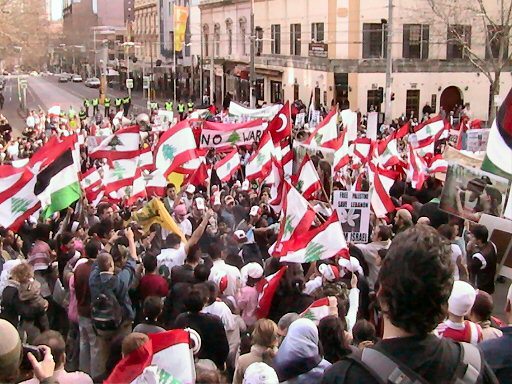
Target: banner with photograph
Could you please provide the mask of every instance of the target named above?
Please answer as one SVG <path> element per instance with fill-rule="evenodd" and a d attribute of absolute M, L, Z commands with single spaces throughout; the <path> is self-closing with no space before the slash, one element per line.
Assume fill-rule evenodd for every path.
<path fill-rule="evenodd" d="M 355 243 L 369 243 L 370 206 L 370 196 L 369 192 L 348 191 L 333 191 L 333 208 L 336 210 L 347 241 Z"/>
<path fill-rule="evenodd" d="M 188 11 L 188 7 L 184 6 L 180 6 L 174 5 L 174 49 L 176 52 L 180 52 L 183 50 L 183 46 L 185 41 L 185 36 L 187 27 Z"/>
<path fill-rule="evenodd" d="M 466 143 L 466 147 L 465 149 L 472 152 L 476 152 L 485 151 L 487 147 L 487 142 L 489 137 L 490 129 L 474 129 L 466 131 L 467 138 Z"/>
<path fill-rule="evenodd" d="M 450 163 L 448 167 L 445 184 L 442 192 L 440 204 L 440 209 L 448 213 L 473 221 L 478 222 L 482 214 L 486 214 L 498 217 L 502 216 L 503 211 L 510 184 L 509 180 L 478 169 L 466 167 L 459 164 Z"/>

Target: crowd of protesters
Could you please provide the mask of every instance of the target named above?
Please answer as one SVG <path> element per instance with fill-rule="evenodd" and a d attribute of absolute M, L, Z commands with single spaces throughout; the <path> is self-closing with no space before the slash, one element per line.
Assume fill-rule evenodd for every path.
<path fill-rule="evenodd" d="M 201 337 L 201 347 L 195 356 L 197 383 L 368 383 L 399 382 L 400 373 L 415 382 L 512 383 L 512 287 L 508 292 L 504 319 L 493 317 L 497 255 L 486 226 L 465 222 L 438 209 L 442 183 L 431 176 L 420 190 L 414 190 L 404 181 L 397 181 L 390 192 L 397 208 L 383 221 L 372 216 L 368 244 L 349 244 L 350 260 L 338 257 L 306 264 L 282 263 L 268 253 L 279 232 L 279 215 L 269 206 L 269 187 L 254 188 L 240 178 L 210 186 L 168 184 L 160 198 L 183 234 L 184 238 L 155 224 L 146 230 L 129 216 L 134 207 L 102 201 L 96 206 L 84 199 L 49 220 L 28 220 L 16 231 L 0 229 L 0 295 L 0 382 L 13 382 L 77 384 L 104 381 L 119 361 L 147 340 L 145 335 L 180 328 L 193 328 Z M 12 138 L 12 129 L 3 129 L 2 161 L 15 161 L 29 157 L 52 135 L 67 135 L 72 118 L 68 115 L 55 118 L 31 111 L 30 122 L 20 138 Z M 283 264 L 288 267 L 276 291 L 267 318 L 258 318 L 258 282 L 278 271 Z M 335 314 L 323 318 L 318 324 L 301 314 L 317 299 L 335 296 Z M 119 122 L 100 119 L 76 121 L 86 133 L 102 129 L 111 133 Z M 298 102 L 293 105 L 295 115 L 305 112 L 305 106 Z M 350 183 L 335 182 L 332 189 L 343 189 Z M 39 346 L 39 360 L 27 344 Z M 211 151 L 206 161 L 216 162 L 218 155 Z M 83 153 L 84 167 L 91 160 Z M 242 160 L 249 156 L 241 150 Z M 296 137 L 308 134 L 304 129 Z"/>

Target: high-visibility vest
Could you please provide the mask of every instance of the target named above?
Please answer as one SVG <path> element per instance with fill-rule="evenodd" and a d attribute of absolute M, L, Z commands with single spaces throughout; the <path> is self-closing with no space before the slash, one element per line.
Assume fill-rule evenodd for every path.
<path fill-rule="evenodd" d="M 116 98 L 115 101 L 115 106 L 118 107 L 122 105 L 123 100 L 120 98 Z"/>
<path fill-rule="evenodd" d="M 85 120 L 87 116 L 86 115 L 85 111 L 80 111 L 79 114 L 79 118 L 81 121 Z"/>
<path fill-rule="evenodd" d="M 165 109 L 168 111 L 172 111 L 173 109 L 173 103 L 172 101 L 169 101 L 165 102 Z"/>
<path fill-rule="evenodd" d="M 178 111 L 179 113 L 183 113 L 185 110 L 185 105 L 182 103 L 181 102 L 178 106 Z"/>
<path fill-rule="evenodd" d="M 129 97 L 125 97 L 123 100 L 123 104 L 129 104 L 131 102 L 131 98 Z"/>
<path fill-rule="evenodd" d="M 110 107 L 111 100 L 109 99 L 111 98 L 105 98 L 104 101 L 104 106 L 108 108 L 109 107 Z"/>
<path fill-rule="evenodd" d="M 98 106 L 99 104 L 99 100 L 98 98 L 94 98 L 93 100 L 92 98 L 92 105 L 94 106 Z"/>
<path fill-rule="evenodd" d="M 91 101 L 88 99 L 84 99 L 83 105 L 87 108 L 91 106 Z"/>
<path fill-rule="evenodd" d="M 156 102 L 151 102 L 150 104 L 150 108 L 154 110 L 157 110 L 158 108 L 158 103 Z"/>
<path fill-rule="evenodd" d="M 188 111 L 191 112 L 193 111 L 194 107 L 194 103 L 190 102 L 186 105 L 188 106 Z"/>

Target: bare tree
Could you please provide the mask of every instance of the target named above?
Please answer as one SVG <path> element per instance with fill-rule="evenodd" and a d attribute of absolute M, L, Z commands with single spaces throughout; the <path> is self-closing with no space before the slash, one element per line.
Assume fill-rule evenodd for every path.
<path fill-rule="evenodd" d="M 503 71 L 510 67 L 512 56 L 512 51 L 509 47 L 512 30 L 512 0 L 427 0 L 428 4 L 435 16 L 437 22 L 441 21 L 447 27 L 447 44 L 454 43 L 462 48 L 463 57 L 468 59 L 488 80 L 490 84 L 489 122 L 494 120 L 496 110 L 495 97 L 500 91 L 500 78 Z M 480 44 L 472 44 L 470 28 L 462 27 L 469 22 L 475 31 L 483 32 L 485 36 L 483 43 L 486 48 L 482 51 Z M 476 24 L 472 20 L 479 20 Z"/>

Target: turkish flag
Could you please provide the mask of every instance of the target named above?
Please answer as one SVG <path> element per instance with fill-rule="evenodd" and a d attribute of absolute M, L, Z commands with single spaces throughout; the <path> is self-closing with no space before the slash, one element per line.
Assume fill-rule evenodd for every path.
<path fill-rule="evenodd" d="M 276 115 L 268 124 L 268 130 L 271 135 L 272 139 L 274 143 L 278 143 L 282 140 L 290 137 L 292 130 L 292 122 L 290 112 L 290 106 L 288 100 L 280 111 Z"/>

